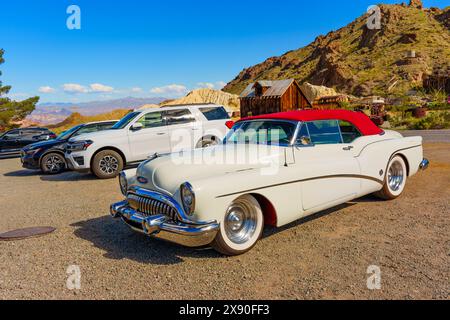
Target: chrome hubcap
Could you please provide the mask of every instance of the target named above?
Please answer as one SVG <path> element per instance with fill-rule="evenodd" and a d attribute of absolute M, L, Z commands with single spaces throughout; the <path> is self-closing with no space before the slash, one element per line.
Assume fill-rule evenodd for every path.
<path fill-rule="evenodd" d="M 101 171 L 107 174 L 112 174 L 118 170 L 119 165 L 118 161 L 115 157 L 111 156 L 104 156 L 100 161 L 99 166 Z"/>
<path fill-rule="evenodd" d="M 399 190 L 403 183 L 404 179 L 404 173 L 403 168 L 400 162 L 399 161 L 395 161 L 391 166 L 389 169 L 388 174 L 388 180 L 389 188 L 394 192 Z"/>
<path fill-rule="evenodd" d="M 45 168 L 46 167 L 48 171 L 53 173 L 61 171 L 64 168 L 65 164 L 63 160 L 60 157 L 56 156 L 50 156 L 52 157 L 48 158 L 45 164 Z"/>
<path fill-rule="evenodd" d="M 238 199 L 228 208 L 227 213 L 225 217 L 224 225 L 226 234 L 230 241 L 237 244 L 241 244 L 245 243 L 252 238 L 255 233 L 257 226 L 257 214 L 253 204 L 248 201 L 244 199 Z"/>
<path fill-rule="evenodd" d="M 202 148 L 203 146 L 203 148 L 207 148 L 213 146 L 217 144 L 217 141 L 206 141 L 208 142 L 203 142 Z"/>

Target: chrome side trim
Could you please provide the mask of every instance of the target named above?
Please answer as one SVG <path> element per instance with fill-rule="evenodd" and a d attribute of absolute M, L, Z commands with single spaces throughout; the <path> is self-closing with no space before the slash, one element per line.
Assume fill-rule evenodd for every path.
<path fill-rule="evenodd" d="M 264 189 L 281 186 L 290 184 L 303 182 L 315 180 L 335 178 L 350 178 L 370 180 L 378 183 L 382 185 L 384 184 L 384 181 L 374 177 L 362 175 L 352 174 L 339 174 L 335 175 L 330 175 L 314 177 L 297 180 L 291 181 L 275 184 L 263 186 L 256 188 L 231 193 L 217 196 L 216 198 L 221 198 L 231 196 L 248 193 L 262 189 Z"/>

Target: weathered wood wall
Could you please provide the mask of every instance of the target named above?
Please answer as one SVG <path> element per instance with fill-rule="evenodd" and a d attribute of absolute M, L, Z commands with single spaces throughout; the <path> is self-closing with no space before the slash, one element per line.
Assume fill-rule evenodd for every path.
<path fill-rule="evenodd" d="M 311 106 L 308 101 L 304 96 L 297 85 L 293 83 L 282 96 L 266 97 L 244 97 L 240 99 L 241 103 L 241 117 L 252 116 L 281 112 L 310 108 Z"/>
<path fill-rule="evenodd" d="M 252 97 L 250 98 L 241 98 L 241 117 L 253 116 L 265 114 L 276 113 L 281 111 L 281 97 Z"/>

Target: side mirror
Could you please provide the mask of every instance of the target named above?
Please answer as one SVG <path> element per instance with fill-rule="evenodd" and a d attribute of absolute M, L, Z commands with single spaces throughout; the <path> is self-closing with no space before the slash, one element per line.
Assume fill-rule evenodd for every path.
<path fill-rule="evenodd" d="M 138 131 L 142 129 L 143 129 L 143 124 L 141 123 L 137 122 L 135 123 L 131 126 L 131 130 L 134 131 Z"/>
<path fill-rule="evenodd" d="M 296 142 L 296 146 L 301 147 L 309 147 L 314 146 L 310 137 L 306 136 L 301 136 Z"/>

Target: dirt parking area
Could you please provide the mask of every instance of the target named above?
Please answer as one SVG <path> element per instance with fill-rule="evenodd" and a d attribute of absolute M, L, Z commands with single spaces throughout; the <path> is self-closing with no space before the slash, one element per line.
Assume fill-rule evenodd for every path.
<path fill-rule="evenodd" d="M 230 258 L 221 256 L 210 249 L 194 250 L 158 241 L 133 232 L 123 224 L 109 217 L 108 210 L 110 203 L 122 199 L 116 180 L 100 181 L 91 176 L 69 172 L 58 176 L 43 176 L 35 172 L 22 169 L 18 159 L 0 159 L 0 232 L 31 226 L 54 226 L 58 231 L 43 237 L 11 242 L 0 242 L 0 299 L 280 299 L 359 299 L 448 299 L 450 290 L 450 143 L 435 143 L 425 145 L 425 153 L 432 163 L 429 170 L 410 179 L 404 194 L 400 199 L 389 202 L 380 201 L 372 197 L 366 197 L 316 215 L 279 230 L 266 228 L 264 237 L 254 249 L 246 255 Z M 68 277 L 67 270 L 70 265 L 78 265 L 81 272 L 81 290 L 69 290 L 66 284 Z M 381 290 L 367 289 L 367 270 L 373 264 L 381 269 Z"/>

